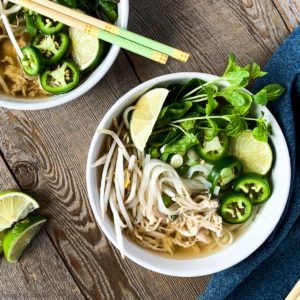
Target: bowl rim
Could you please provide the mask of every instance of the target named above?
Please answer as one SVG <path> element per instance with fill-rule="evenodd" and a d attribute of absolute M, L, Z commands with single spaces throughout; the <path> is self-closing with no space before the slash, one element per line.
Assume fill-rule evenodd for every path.
<path fill-rule="evenodd" d="M 276 207 L 277 212 L 276 217 L 272 221 L 268 229 L 268 233 L 258 239 L 256 243 L 250 244 L 249 247 L 244 248 L 243 252 L 231 257 L 220 265 L 213 265 L 208 267 L 204 270 L 184 270 L 171 268 L 167 269 L 162 266 L 153 265 L 146 259 L 150 255 L 147 249 L 136 246 L 136 248 L 140 248 L 145 254 L 142 259 L 126 249 L 124 244 L 124 252 L 125 256 L 142 266 L 150 270 L 167 275 L 185 277 L 191 277 L 209 275 L 226 269 L 244 260 L 259 248 L 273 232 L 279 221 L 283 213 L 286 206 L 289 194 L 291 181 L 291 163 L 288 149 L 285 138 L 276 120 L 268 109 L 258 106 L 258 108 L 264 111 L 272 120 L 272 126 L 276 126 L 276 133 L 282 141 L 281 149 L 284 154 L 286 179 L 287 185 L 283 187 L 284 200 Z M 93 212 L 96 222 L 99 227 L 114 246 L 118 249 L 116 240 L 111 232 L 111 228 L 108 228 L 105 223 L 101 224 L 100 216 L 98 213 L 95 201 L 99 201 L 99 198 L 94 199 L 95 189 L 97 193 L 97 188 L 92 183 L 95 170 L 90 166 L 94 161 L 95 150 L 99 145 L 100 134 L 97 132 L 98 128 L 106 128 L 102 125 L 109 123 L 111 119 L 126 107 L 135 101 L 132 97 L 143 90 L 147 90 L 160 84 L 164 85 L 164 82 L 174 80 L 187 80 L 194 77 L 202 78 L 205 77 L 209 80 L 216 79 L 218 76 L 205 73 L 191 72 L 183 72 L 179 73 L 174 73 L 157 77 L 149 80 L 137 86 L 129 91 L 115 102 L 115 103 L 106 113 L 102 119 L 92 139 L 88 154 L 86 170 L 86 179 L 89 202 Z M 211 258 L 226 251 L 221 250 L 216 253 L 205 257 L 186 260 L 182 259 L 179 260 L 171 259 L 173 261 L 180 262 L 207 260 L 208 262 L 213 261 Z M 156 255 L 166 262 L 171 260 L 158 255 Z M 232 245 L 237 244 L 237 242 L 240 238 Z M 135 242 L 128 242 L 133 244 Z"/>
<path fill-rule="evenodd" d="M 45 100 L 45 97 L 30 99 L 13 97 L 2 94 L 0 96 L 0 107 L 9 109 L 24 110 L 38 110 L 56 107 L 65 104 L 74 100 L 78 98 L 90 90 L 104 77 L 115 61 L 120 51 L 120 47 L 116 45 L 112 45 L 101 64 L 76 88 L 68 93 L 59 95 L 55 95 L 49 96 L 49 100 Z M 127 28 L 129 16 L 129 0 L 122 0 L 118 5 L 119 15 L 117 25 L 123 28 Z"/>

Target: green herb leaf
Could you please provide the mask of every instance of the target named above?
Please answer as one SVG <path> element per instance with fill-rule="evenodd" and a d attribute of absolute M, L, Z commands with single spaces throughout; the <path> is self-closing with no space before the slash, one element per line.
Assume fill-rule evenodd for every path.
<path fill-rule="evenodd" d="M 207 101 L 208 101 L 205 108 L 205 112 L 207 116 L 211 115 L 218 106 L 218 103 L 214 97 L 213 92 L 214 92 L 210 86 L 206 86 L 205 89 L 205 91 L 207 95 Z"/>
<path fill-rule="evenodd" d="M 229 122 L 225 129 L 228 136 L 236 137 L 237 136 L 243 131 L 247 129 L 247 125 L 246 121 L 239 116 L 237 115 L 233 115 L 231 116 L 227 116 L 226 118 Z"/>
<path fill-rule="evenodd" d="M 205 130 L 204 132 L 204 136 L 205 140 L 209 141 L 213 139 L 216 135 L 217 137 L 218 131 L 219 133 L 219 128 L 216 122 L 211 119 L 208 119 L 208 123 L 211 128 Z"/>
<path fill-rule="evenodd" d="M 268 142 L 268 133 L 263 127 L 259 126 L 258 126 L 253 129 L 252 133 L 255 139 L 259 140 L 257 141 Z"/>
<path fill-rule="evenodd" d="M 186 131 L 189 131 L 193 129 L 194 129 L 196 121 L 197 120 L 188 120 L 183 122 L 179 125 Z"/>
<path fill-rule="evenodd" d="M 169 124 L 172 120 L 176 120 L 183 117 L 189 110 L 193 105 L 193 103 L 189 101 L 185 101 L 187 102 L 179 102 L 173 103 L 167 106 L 162 108 L 158 117 L 157 124 L 158 125 L 160 126 Z"/>
<path fill-rule="evenodd" d="M 246 102 L 244 93 L 241 93 L 237 87 L 234 87 L 230 86 L 217 93 L 216 95 L 224 98 L 230 103 L 234 106 L 236 106 L 240 107 L 246 105 Z"/>
<path fill-rule="evenodd" d="M 235 86 L 242 87 L 247 85 L 249 80 L 249 72 L 244 70 L 240 70 L 236 71 L 232 71 L 225 74 L 222 78 L 227 81 L 233 86 Z"/>
<path fill-rule="evenodd" d="M 268 100 L 268 98 L 267 91 L 262 89 L 258 93 L 253 96 L 253 100 L 258 104 L 265 106 L 267 104 Z"/>
<path fill-rule="evenodd" d="M 267 73 L 268 72 L 261 71 L 261 69 L 259 65 L 255 63 L 253 63 L 252 68 L 250 72 L 250 75 L 249 80 L 265 76 Z"/>
<path fill-rule="evenodd" d="M 169 153 L 167 154 L 172 154 L 177 153 L 175 154 L 185 155 L 186 151 L 191 148 L 195 145 L 199 144 L 199 142 L 197 138 L 194 134 L 190 133 L 186 134 L 181 138 L 166 145 L 164 149 L 164 154 Z"/>

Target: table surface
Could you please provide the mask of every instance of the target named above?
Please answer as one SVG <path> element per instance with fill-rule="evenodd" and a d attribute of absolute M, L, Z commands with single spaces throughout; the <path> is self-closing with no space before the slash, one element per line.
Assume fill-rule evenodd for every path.
<path fill-rule="evenodd" d="M 149 1 L 131 0 L 129 29 L 185 50 L 191 53 L 191 59 L 185 64 L 170 59 L 166 67 L 129 53 L 121 51 L 114 65 L 106 76 L 93 90 L 69 104 L 57 108 L 33 112 L 25 112 L 0 109 L 0 189 L 21 188 L 37 199 L 41 205 L 40 212 L 49 218 L 46 226 L 25 252 L 19 263 L 15 265 L 7 264 L 4 260 L 0 260 L 0 299 L 161 299 L 194 299 L 203 291 L 209 280 L 209 276 L 194 278 L 175 278 L 150 272 L 127 259 L 122 259 L 118 252 L 98 229 L 88 203 L 85 179 L 85 170 L 88 148 L 94 131 L 105 113 L 118 98 L 141 82 L 157 76 L 174 72 L 191 71 L 221 74 L 225 69 L 229 52 L 235 52 L 239 62 L 245 64 L 254 61 L 263 65 L 282 41 L 300 22 L 300 0 L 153 0 Z"/>

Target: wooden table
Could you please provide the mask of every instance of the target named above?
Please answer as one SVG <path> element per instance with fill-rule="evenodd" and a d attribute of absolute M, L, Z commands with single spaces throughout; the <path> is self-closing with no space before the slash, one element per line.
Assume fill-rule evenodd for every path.
<path fill-rule="evenodd" d="M 183 64 L 174 60 L 163 66 L 122 51 L 114 65 L 105 78 L 91 91 L 74 102 L 57 108 L 34 112 L 23 112 L 0 109 L 0 189 L 21 188 L 37 199 L 41 205 L 41 213 L 49 218 L 48 223 L 23 256 L 18 264 L 12 265 L 0 260 L 0 299 L 7 299 L 173 299 L 195 299 L 203 290 L 209 281 L 209 277 L 188 278 L 174 278 L 150 272 L 127 259 L 123 260 L 116 249 L 111 245 L 97 227 L 88 203 L 85 180 L 85 171 L 88 148 L 96 127 L 107 110 L 119 97 L 139 83 L 159 75 L 181 71 L 196 71 L 220 74 L 224 71 L 230 51 L 236 52 L 239 62 L 246 64 L 253 61 L 263 65 L 278 46 L 300 21 L 300 0 L 131 0 L 129 29 L 189 51 L 192 55 L 188 63 Z"/>

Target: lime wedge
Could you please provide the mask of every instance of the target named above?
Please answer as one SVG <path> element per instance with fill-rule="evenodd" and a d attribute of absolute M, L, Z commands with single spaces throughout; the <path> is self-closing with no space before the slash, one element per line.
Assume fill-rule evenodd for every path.
<path fill-rule="evenodd" d="M 11 227 L 13 223 L 18 221 L 24 218 L 31 212 L 39 207 L 38 203 L 34 199 L 27 195 L 19 191 L 14 191 L 4 191 L 0 192 L 0 232 L 6 229 Z"/>
<path fill-rule="evenodd" d="M 140 98 L 137 103 L 133 112 L 130 124 L 130 132 L 133 142 L 138 150 L 143 151 L 150 136 L 164 102 L 170 90 L 162 88 L 157 88 L 149 91 Z"/>
<path fill-rule="evenodd" d="M 5 235 L 5 231 L 1 231 L 3 232 L 0 232 L 0 255 L 3 251 L 3 240 Z"/>
<path fill-rule="evenodd" d="M 22 254 L 25 249 L 29 244 L 33 238 L 38 232 L 42 227 L 46 221 L 46 218 L 39 216 L 30 216 L 25 219 L 14 225 L 13 229 L 9 229 L 5 235 L 3 242 L 3 248 L 5 257 L 7 261 L 13 263 L 17 262 L 19 258 Z"/>
<path fill-rule="evenodd" d="M 267 174 L 271 168 L 272 164 L 273 156 L 271 148 L 268 143 L 259 141 L 254 138 L 252 132 L 248 131 L 244 131 L 242 134 L 232 140 L 230 152 L 241 160 L 243 164 L 245 172 L 254 172 L 263 175 Z"/>
<path fill-rule="evenodd" d="M 105 46 L 105 42 L 82 31 L 75 28 L 69 28 L 69 35 L 71 42 L 71 54 L 72 58 L 77 65 L 81 71 L 85 71 L 89 70 L 94 67 L 98 64 L 104 52 Z"/>

